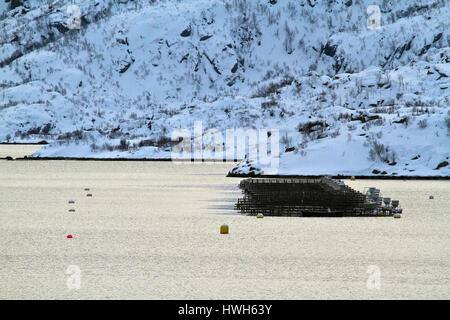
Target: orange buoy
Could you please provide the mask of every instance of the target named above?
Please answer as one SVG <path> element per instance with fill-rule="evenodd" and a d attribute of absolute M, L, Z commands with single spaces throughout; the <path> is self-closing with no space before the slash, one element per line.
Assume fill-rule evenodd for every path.
<path fill-rule="evenodd" d="M 66 236 L 68 237 L 66 238 L 73 238 L 71 234 L 70 234 Z"/>

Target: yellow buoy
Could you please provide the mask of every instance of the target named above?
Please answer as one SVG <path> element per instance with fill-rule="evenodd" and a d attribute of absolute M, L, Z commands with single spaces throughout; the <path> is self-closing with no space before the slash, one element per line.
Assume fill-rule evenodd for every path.
<path fill-rule="evenodd" d="M 255 216 L 258 218 L 264 218 L 264 215 L 261 213 L 259 213 Z"/>
<path fill-rule="evenodd" d="M 351 181 L 355 181 L 356 179 L 353 175 L 350 179 Z"/>
<path fill-rule="evenodd" d="M 223 224 L 220 228 L 220 234 L 228 234 L 229 232 L 229 228 L 227 224 Z"/>

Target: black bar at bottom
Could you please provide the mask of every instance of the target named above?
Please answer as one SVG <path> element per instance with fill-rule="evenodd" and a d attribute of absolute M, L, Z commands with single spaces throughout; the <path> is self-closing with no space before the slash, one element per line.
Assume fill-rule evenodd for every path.
<path fill-rule="evenodd" d="M 130 319 L 134 315 L 139 315 L 139 319 L 302 319 L 322 318 L 330 315 L 334 317 L 338 316 L 353 317 L 360 319 L 370 314 L 370 318 L 381 318 L 398 316 L 403 318 L 409 313 L 417 315 L 423 311 L 429 319 L 434 313 L 446 314 L 450 304 L 448 300 L 431 301 L 395 300 L 384 301 L 380 300 L 373 301 L 351 300 L 316 300 L 312 301 L 298 300 L 176 300 L 150 300 L 146 301 L 124 300 L 117 301 L 113 300 L 53 301 L 8 301 L 2 300 L 0 306 L 3 314 L 9 314 L 19 319 L 28 314 L 35 317 L 41 314 L 46 318 L 53 317 L 63 320 L 72 319 L 107 319 L 111 317 Z"/>

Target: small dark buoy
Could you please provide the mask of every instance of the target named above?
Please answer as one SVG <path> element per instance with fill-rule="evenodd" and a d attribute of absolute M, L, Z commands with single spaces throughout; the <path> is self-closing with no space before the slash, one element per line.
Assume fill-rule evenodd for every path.
<path fill-rule="evenodd" d="M 90 191 L 90 189 L 88 188 L 84 188 L 84 191 Z"/>
<path fill-rule="evenodd" d="M 429 199 L 434 199 L 434 197 L 435 196 L 431 195 L 430 194 Z"/>
<path fill-rule="evenodd" d="M 76 202 L 73 200 L 69 200 L 68 202 L 69 204 L 73 204 Z"/>
<path fill-rule="evenodd" d="M 70 210 L 69 208 L 69 212 L 75 212 L 75 209 L 71 208 Z"/>

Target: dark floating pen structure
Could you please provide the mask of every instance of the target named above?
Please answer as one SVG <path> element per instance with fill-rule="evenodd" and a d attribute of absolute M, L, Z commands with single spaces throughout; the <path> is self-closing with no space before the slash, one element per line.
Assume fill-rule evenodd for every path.
<path fill-rule="evenodd" d="M 247 215 L 282 216 L 315 217 L 373 216 L 393 216 L 398 218 L 403 209 L 398 208 L 399 201 L 380 197 L 380 190 L 374 187 L 366 188 L 363 193 L 355 190 L 346 185 L 342 181 L 326 177 L 267 178 L 249 178 L 241 181 L 240 186 L 243 192 L 243 198 L 237 201 L 235 209 Z"/>

